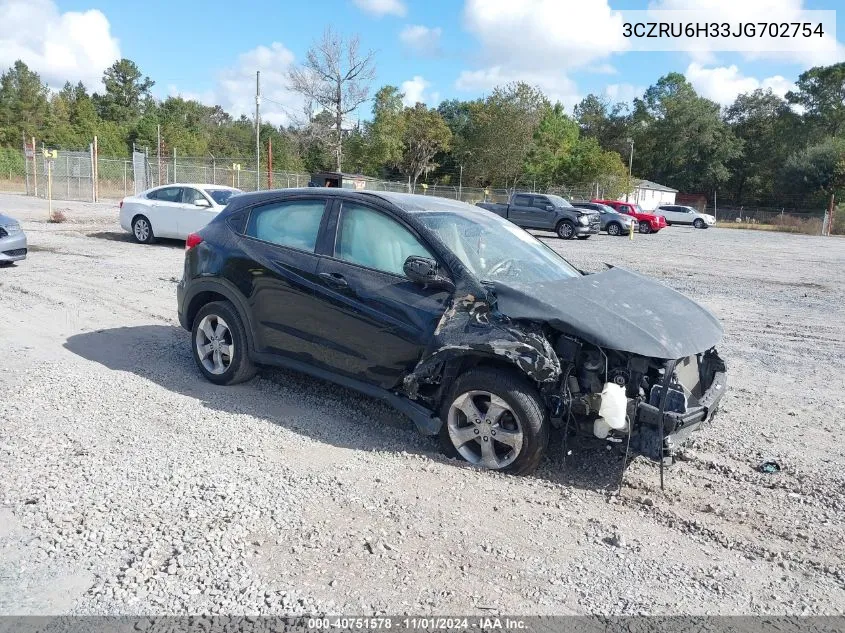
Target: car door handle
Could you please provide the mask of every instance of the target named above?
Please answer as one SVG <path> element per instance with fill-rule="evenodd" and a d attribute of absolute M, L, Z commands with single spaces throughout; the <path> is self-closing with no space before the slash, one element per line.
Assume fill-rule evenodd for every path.
<path fill-rule="evenodd" d="M 343 276 L 338 273 L 331 273 L 325 272 L 319 274 L 319 277 L 327 283 L 327 285 L 331 286 L 338 289 L 345 289 L 349 287 L 348 283 Z"/>

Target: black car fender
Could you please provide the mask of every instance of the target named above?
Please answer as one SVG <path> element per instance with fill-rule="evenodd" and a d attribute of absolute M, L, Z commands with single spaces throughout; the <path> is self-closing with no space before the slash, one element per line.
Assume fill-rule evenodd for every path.
<path fill-rule="evenodd" d="M 235 308 L 243 324 L 247 336 L 250 355 L 254 355 L 256 351 L 254 340 L 254 329 L 247 303 L 239 289 L 231 282 L 221 277 L 197 278 L 192 280 L 183 298 L 180 313 L 180 322 L 183 327 L 190 331 L 192 327 L 193 316 L 207 303 L 217 300 L 213 295 L 219 295 L 231 303 Z"/>
<path fill-rule="evenodd" d="M 537 383 L 544 383 L 556 381 L 562 375 L 560 362 L 549 341 L 539 327 L 526 323 L 515 323 L 497 311 L 491 311 L 489 303 L 472 295 L 466 295 L 453 300 L 452 305 L 444 312 L 429 344 L 412 372 L 404 377 L 403 390 L 410 399 L 417 399 L 420 385 L 441 383 L 455 377 L 449 375 L 449 366 L 454 367 L 455 362 L 465 358 L 494 360 L 511 364 L 521 372 Z"/>

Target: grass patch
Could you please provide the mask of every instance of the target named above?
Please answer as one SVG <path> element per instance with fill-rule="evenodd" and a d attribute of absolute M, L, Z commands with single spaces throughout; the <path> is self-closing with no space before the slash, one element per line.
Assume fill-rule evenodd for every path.
<path fill-rule="evenodd" d="M 762 223 L 753 221 L 747 222 L 733 222 L 725 221 L 718 224 L 720 228 L 784 232 L 811 235 L 820 235 L 822 227 L 822 218 L 800 218 L 788 215 L 784 215 L 773 218 L 770 222 Z"/>

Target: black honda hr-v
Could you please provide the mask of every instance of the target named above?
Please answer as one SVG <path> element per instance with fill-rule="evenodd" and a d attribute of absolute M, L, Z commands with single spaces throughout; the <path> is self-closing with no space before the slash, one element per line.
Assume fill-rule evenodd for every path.
<path fill-rule="evenodd" d="M 251 379 L 258 365 L 276 365 L 294 369 L 385 399 L 412 419 L 422 433 L 440 436 L 444 451 L 483 468 L 525 473 L 535 468 L 544 454 L 552 425 L 617 442 L 650 457 L 668 462 L 680 441 L 713 415 L 726 386 L 725 365 L 714 348 L 723 335 L 720 323 L 707 309 L 662 284 L 618 267 L 590 275 L 578 270 L 545 244 L 501 217 L 477 207 L 437 197 L 310 187 L 236 195 L 213 221 L 187 240 L 184 274 L 177 291 L 180 324 L 191 333 L 191 350 L 201 373 L 212 382 L 225 386 Z"/>

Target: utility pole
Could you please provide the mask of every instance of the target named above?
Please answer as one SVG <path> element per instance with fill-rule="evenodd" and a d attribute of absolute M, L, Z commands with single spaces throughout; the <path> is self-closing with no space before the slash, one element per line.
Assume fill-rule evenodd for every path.
<path fill-rule="evenodd" d="M 161 176 L 162 178 L 161 169 L 161 127 L 159 123 L 157 126 L 157 155 L 158 177 L 157 186 L 161 186 Z"/>
<path fill-rule="evenodd" d="M 714 189 L 714 218 L 717 219 L 717 191 L 718 190 Z"/>
<path fill-rule="evenodd" d="M 462 180 L 463 168 L 463 164 L 460 165 L 459 185 L 459 189 L 458 196 L 459 200 L 462 200 Z"/>
<path fill-rule="evenodd" d="M 629 166 L 628 183 L 628 190 L 626 193 L 626 202 L 628 202 L 630 193 L 632 186 L 632 163 L 634 147 L 634 140 L 631 138 L 626 139 L 630 144 Z"/>
<path fill-rule="evenodd" d="M 260 181 L 260 71 L 256 71 L 256 94 L 255 98 L 256 106 L 255 118 L 256 132 L 256 190 L 261 190 Z"/>

